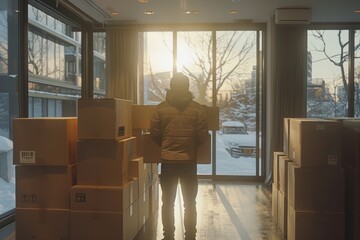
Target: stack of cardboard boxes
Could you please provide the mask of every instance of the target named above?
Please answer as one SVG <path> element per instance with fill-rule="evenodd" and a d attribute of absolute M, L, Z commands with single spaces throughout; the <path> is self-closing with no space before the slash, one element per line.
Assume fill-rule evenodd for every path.
<path fill-rule="evenodd" d="M 109 99 L 78 99 L 78 117 L 40 118 L 20 118 L 14 120 L 14 163 L 16 167 L 16 239 L 25 239 L 133 239 L 149 217 L 153 213 L 157 210 L 159 202 L 158 172 L 157 164 L 144 164 L 144 138 L 136 133 L 146 131 L 139 127 L 138 122 L 134 120 L 134 130 L 132 119 L 133 113 L 137 108 L 130 101 L 113 98 Z M 147 114 L 140 110 L 135 116 L 142 116 Z M 148 157 L 149 161 L 156 162 Z"/>
<path fill-rule="evenodd" d="M 277 222 L 282 233 L 290 240 L 301 239 L 345 239 L 345 181 L 344 170 L 341 166 L 341 123 L 337 121 L 318 119 L 312 119 L 288 118 L 284 120 L 284 151 L 273 155 L 278 157 L 274 159 L 274 179 L 277 179 L 279 188 L 277 192 L 277 204 L 273 202 L 273 206 L 277 205 Z"/>
<path fill-rule="evenodd" d="M 345 171 L 345 190 L 346 196 L 345 200 L 346 219 L 345 223 L 346 235 L 346 239 L 352 240 L 356 240 L 360 238 L 360 118 L 354 119 L 347 118 L 341 120 L 343 127 L 343 133 L 342 137 L 343 141 L 342 148 L 342 160 L 341 164 Z"/>
<path fill-rule="evenodd" d="M 13 161 L 16 168 L 16 239 L 20 240 L 25 239 L 70 239 L 70 189 L 76 182 L 76 150 L 77 128 L 77 118 L 21 118 L 13 120 L 14 138 L 14 157 Z"/>
<path fill-rule="evenodd" d="M 132 137 L 131 116 L 131 101 L 116 99 L 78 99 L 78 143 L 77 184 L 71 188 L 71 239 L 133 239 L 138 231 L 138 214 L 139 180 L 130 176 L 130 163 L 136 156 L 136 138 Z"/>
<path fill-rule="evenodd" d="M 132 105 L 132 134 L 137 138 L 137 151 L 136 158 L 132 162 L 132 176 L 137 177 L 138 175 L 139 183 L 139 202 L 140 208 L 139 221 L 142 226 L 144 226 L 149 217 L 158 210 L 159 200 L 159 180 L 157 160 L 160 158 L 160 154 L 152 150 L 159 147 L 150 139 L 149 132 L 151 118 L 156 106 L 152 105 Z"/>

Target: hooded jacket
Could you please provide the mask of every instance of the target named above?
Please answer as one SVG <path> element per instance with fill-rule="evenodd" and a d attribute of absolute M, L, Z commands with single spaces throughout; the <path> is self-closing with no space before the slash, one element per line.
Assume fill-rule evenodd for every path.
<path fill-rule="evenodd" d="M 206 111 L 206 106 L 200 104 L 192 100 L 192 94 L 188 91 L 181 91 L 169 90 L 166 96 L 166 100 L 158 105 L 151 122 L 150 134 L 153 140 L 161 146 L 161 162 L 164 163 L 168 162 L 177 163 L 196 162 L 196 153 L 197 147 L 205 141 L 208 133 L 208 129 Z"/>

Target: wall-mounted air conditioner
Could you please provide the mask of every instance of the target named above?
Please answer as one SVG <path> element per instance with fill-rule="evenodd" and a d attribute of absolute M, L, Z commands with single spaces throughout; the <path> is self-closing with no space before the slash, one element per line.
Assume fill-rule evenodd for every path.
<path fill-rule="evenodd" d="M 275 23 L 278 24 L 309 24 L 311 20 L 311 9 L 309 8 L 280 8 L 275 10 Z"/>
<path fill-rule="evenodd" d="M 111 15 L 107 12 L 102 9 L 102 6 L 100 6 L 99 1 L 93 0 L 68 0 L 68 1 L 81 10 L 97 21 L 103 24 L 104 20 L 112 18 L 111 17 Z"/>

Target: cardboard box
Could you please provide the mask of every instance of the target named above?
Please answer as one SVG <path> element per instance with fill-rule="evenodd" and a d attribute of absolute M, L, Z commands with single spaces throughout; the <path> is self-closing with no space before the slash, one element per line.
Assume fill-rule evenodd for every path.
<path fill-rule="evenodd" d="M 301 167 L 334 167 L 336 168 L 340 166 L 341 158 L 341 123 L 337 121 L 314 119 L 290 119 L 290 134 L 289 149 L 290 151 L 289 158 L 295 162 Z"/>
<path fill-rule="evenodd" d="M 68 209 L 70 208 L 70 187 L 76 184 L 76 165 L 70 166 L 16 166 L 15 170 L 16 172 L 16 207 L 21 208 L 45 208 Z"/>
<path fill-rule="evenodd" d="M 292 118 L 284 118 L 283 125 L 283 151 L 287 157 L 288 155 L 289 157 L 289 144 L 290 128 L 290 119 Z"/>
<path fill-rule="evenodd" d="M 132 128 L 135 129 L 150 129 L 151 120 L 155 110 L 156 112 L 157 105 L 132 105 Z M 204 105 L 205 108 L 207 113 L 208 125 L 209 130 L 215 130 L 213 131 L 219 130 L 220 123 L 219 122 L 219 107 L 212 107 L 206 106 Z"/>
<path fill-rule="evenodd" d="M 80 211 L 101 211 L 105 212 L 108 211 L 123 212 L 127 208 L 135 201 L 139 198 L 139 183 L 137 179 L 134 179 L 122 186 L 92 186 L 76 185 L 71 188 L 71 210 Z"/>
<path fill-rule="evenodd" d="M 138 204 L 137 204 L 139 208 L 138 211 L 138 218 L 139 226 L 138 230 L 139 230 L 143 227 L 150 216 L 150 193 L 149 188 L 141 194 L 137 200 L 138 202 Z"/>
<path fill-rule="evenodd" d="M 143 158 L 141 157 L 142 158 L 138 158 L 131 160 L 130 165 L 130 177 L 133 178 L 137 178 L 139 181 L 139 196 L 141 196 L 141 194 L 147 190 L 151 183 L 152 178 L 151 175 L 152 173 L 151 164 L 143 162 Z"/>
<path fill-rule="evenodd" d="M 94 240 L 105 239 L 107 240 L 132 239 L 136 236 L 138 228 L 138 204 L 139 203 L 135 202 L 123 212 L 113 212 L 105 211 L 107 212 L 95 211 L 75 211 L 71 210 L 70 213 L 71 229 L 70 227 L 71 235 L 71 239 L 78 240 Z"/>
<path fill-rule="evenodd" d="M 159 163 L 160 161 L 161 156 L 160 154 L 161 148 L 157 143 L 152 140 L 149 132 L 143 134 L 143 157 L 144 163 Z"/>
<path fill-rule="evenodd" d="M 276 227 L 278 224 L 278 190 L 275 184 L 273 182 L 272 187 L 272 219 Z"/>
<path fill-rule="evenodd" d="M 150 129 L 150 125 L 151 121 L 154 111 L 156 111 L 157 105 L 132 105 L 132 128 L 135 129 Z"/>
<path fill-rule="evenodd" d="M 345 216 L 344 212 L 327 212 L 305 211 L 297 211 L 290 207 L 289 206 L 288 213 L 288 223 L 287 240 L 312 240 L 329 239 L 344 240 L 345 238 L 345 224 L 344 222 Z"/>
<path fill-rule="evenodd" d="M 278 190 L 279 188 L 279 157 L 282 156 L 286 156 L 284 152 L 276 152 L 276 150 L 273 154 L 273 182 L 275 185 Z"/>
<path fill-rule="evenodd" d="M 16 238 L 17 240 L 40 239 L 70 239 L 70 211 L 67 209 L 57 209 L 35 208 L 16 208 L 16 219 L 15 224 Z"/>
<path fill-rule="evenodd" d="M 144 130 L 142 129 L 133 129 L 132 132 L 132 136 L 136 138 L 136 157 L 143 157 L 143 146 L 144 142 L 143 138 Z"/>
<path fill-rule="evenodd" d="M 136 141 L 135 136 L 120 140 L 107 140 L 103 139 L 97 140 L 78 140 L 78 169 L 77 182 L 79 185 L 104 186 L 121 186 L 128 181 L 129 167 L 130 162 L 136 155 Z"/>
<path fill-rule="evenodd" d="M 279 190 L 286 196 L 287 196 L 287 192 L 288 176 L 288 164 L 293 163 L 287 156 L 279 156 L 279 162 L 278 160 L 279 170 Z"/>
<path fill-rule="evenodd" d="M 103 98 L 99 99 L 78 99 L 78 139 L 111 139 L 118 140 L 130 137 L 132 133 L 131 102 L 132 101 L 114 98 Z"/>
<path fill-rule="evenodd" d="M 344 168 L 345 172 L 345 221 L 345 225 L 346 239 L 354 240 L 359 238 L 360 235 L 357 235 L 360 227 L 360 200 L 359 196 L 360 190 L 359 181 L 360 176 L 354 167 L 349 165 Z"/>
<path fill-rule="evenodd" d="M 342 157 L 342 166 L 345 167 L 349 165 L 353 167 L 358 170 L 360 169 L 360 119 L 351 119 L 353 120 L 347 119 L 349 120 L 343 120 L 342 123 L 343 124 L 342 131 L 343 134 L 342 139 L 343 140 L 342 149 L 343 156 Z"/>
<path fill-rule="evenodd" d="M 211 136 L 212 135 L 208 134 L 205 142 L 197 148 L 197 164 L 211 164 L 211 147 L 212 143 L 211 140 Z"/>
<path fill-rule="evenodd" d="M 211 107 L 207 106 L 207 110 L 208 124 L 208 129 L 211 130 L 215 131 L 220 129 L 219 114 L 219 108 L 218 106 L 214 107 Z"/>
<path fill-rule="evenodd" d="M 151 139 L 150 133 L 144 133 L 143 136 L 143 140 L 144 142 L 143 147 L 144 163 L 159 163 L 161 158 L 161 150 L 160 146 Z M 209 133 L 206 140 L 203 144 L 198 147 L 197 152 L 197 164 L 211 164 L 211 136 Z"/>
<path fill-rule="evenodd" d="M 289 164 L 288 177 L 289 181 L 288 192 L 289 203 L 296 211 L 340 211 L 344 211 L 345 201 L 345 187 L 344 170 L 341 168 L 301 168 L 293 164 Z"/>
<path fill-rule="evenodd" d="M 288 200 L 286 196 L 279 190 L 278 191 L 278 212 L 277 217 L 278 221 L 277 223 L 279 228 L 281 232 L 284 236 L 285 238 L 287 235 L 287 222 Z"/>
<path fill-rule="evenodd" d="M 75 117 L 61 118 L 15 118 L 13 121 L 13 139 L 14 143 L 13 160 L 14 165 L 36 165 L 59 166 L 65 166 L 73 164 L 76 160 L 77 121 L 77 118 Z"/>

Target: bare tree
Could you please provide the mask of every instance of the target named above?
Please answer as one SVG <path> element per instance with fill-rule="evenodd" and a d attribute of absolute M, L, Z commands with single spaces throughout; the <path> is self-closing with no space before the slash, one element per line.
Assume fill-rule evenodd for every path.
<path fill-rule="evenodd" d="M 238 80 L 241 74 L 240 65 L 244 64 L 249 58 L 250 52 L 256 43 L 255 39 L 254 32 L 238 31 L 225 31 L 216 34 L 216 58 L 214 62 L 212 52 L 214 47 L 213 38 L 207 34 L 198 34 L 194 40 L 190 32 L 186 32 L 185 37 L 185 41 L 190 50 L 193 54 L 193 63 L 200 72 L 200 74 L 195 72 L 187 66 L 184 66 L 183 72 L 195 80 L 198 93 L 198 100 L 204 103 L 208 102 L 212 93 L 213 88 L 212 84 L 213 64 L 215 62 L 216 81 L 215 88 L 215 97 L 225 82 L 230 83 L 235 80 Z"/>
<path fill-rule="evenodd" d="M 254 31 L 231 31 L 217 32 L 216 39 L 216 45 L 215 47 L 213 42 L 212 32 L 190 32 L 183 32 L 184 43 L 192 58 L 191 64 L 182 66 L 184 67 L 180 70 L 189 76 L 193 84 L 192 85 L 197 96 L 197 101 L 198 101 L 204 104 L 210 103 L 213 91 L 214 90 L 216 97 L 221 87 L 226 83 L 230 84 L 239 80 L 243 70 L 239 67 L 246 65 L 251 56 L 251 51 L 254 50 L 254 46 L 256 43 L 256 36 Z M 149 65 L 149 70 L 152 76 L 153 89 L 151 91 L 163 99 L 164 95 L 163 88 L 156 86 L 156 81 Z M 213 89 L 213 73 L 214 63 L 215 67 L 216 78 L 215 89 Z M 172 54 L 172 48 L 168 46 L 165 37 L 163 43 Z M 216 47 L 215 62 L 213 60 L 213 49 Z"/>
<path fill-rule="evenodd" d="M 347 63 L 349 58 L 349 53 L 348 48 L 349 42 L 348 40 L 344 40 L 342 34 L 343 30 L 338 30 L 337 36 L 338 44 L 340 48 L 339 53 L 336 55 L 330 55 L 329 52 L 329 48 L 325 39 L 324 30 L 315 30 L 311 32 L 315 39 L 316 39 L 321 43 L 321 47 L 314 47 L 314 51 L 316 51 L 322 53 L 325 57 L 328 60 L 336 66 L 340 68 L 342 84 L 343 84 L 345 93 L 347 96 L 348 92 L 348 88 L 347 71 L 345 67 L 345 63 Z M 357 51 L 360 47 L 360 42 L 354 45 L 354 51 Z"/>
<path fill-rule="evenodd" d="M 3 73 L 8 71 L 8 43 L 7 30 L 8 32 L 7 20 L 6 11 L 1 11 L 3 12 L 0 12 L 0 55 L 0 72 L 4 72 Z"/>

